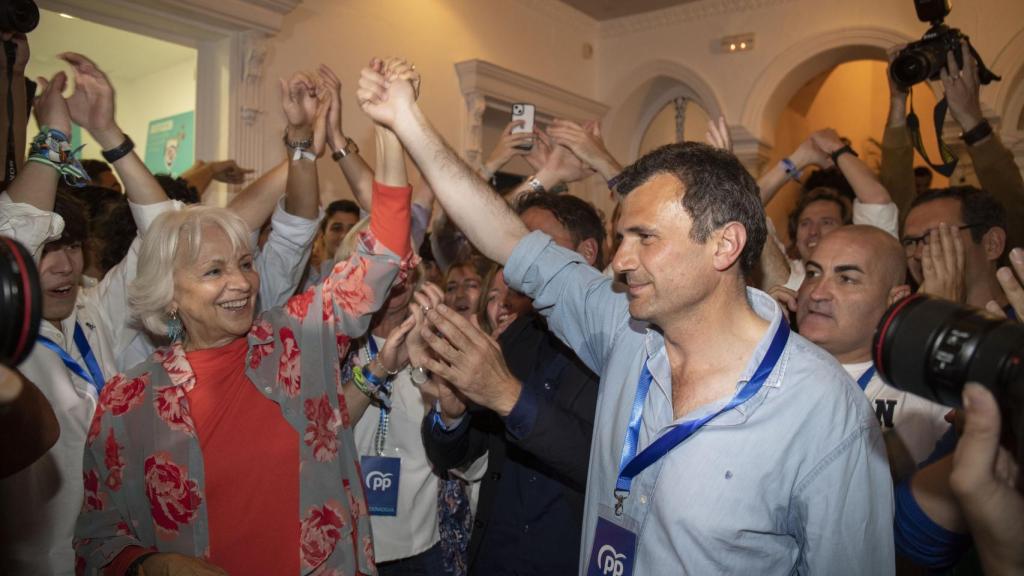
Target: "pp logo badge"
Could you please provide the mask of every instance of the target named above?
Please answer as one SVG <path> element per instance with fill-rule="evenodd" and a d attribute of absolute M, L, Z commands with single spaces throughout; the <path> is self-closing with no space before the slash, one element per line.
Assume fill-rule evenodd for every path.
<path fill-rule="evenodd" d="M 625 554 L 617 553 L 615 549 L 609 543 L 599 549 L 597 562 L 603 576 L 623 576 L 625 567 L 624 564 Z"/>
<path fill-rule="evenodd" d="M 378 456 L 362 456 L 361 463 L 364 475 L 363 479 L 368 510 L 372 516 L 397 516 L 397 509 L 401 470 L 399 458 Z"/>
<path fill-rule="evenodd" d="M 366 483 L 371 490 L 383 492 L 388 490 L 392 485 L 392 478 L 393 474 L 379 471 L 372 471 L 366 475 Z"/>
<path fill-rule="evenodd" d="M 604 514 L 600 514 L 596 526 L 593 545 L 588 562 L 587 576 L 633 576 L 637 540 L 634 532 L 606 518 Z"/>

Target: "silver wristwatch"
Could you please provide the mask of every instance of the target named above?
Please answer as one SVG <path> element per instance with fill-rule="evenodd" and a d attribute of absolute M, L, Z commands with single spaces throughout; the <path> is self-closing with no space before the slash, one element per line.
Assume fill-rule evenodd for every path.
<path fill-rule="evenodd" d="M 332 151 L 332 160 L 337 162 L 351 154 L 358 154 L 359 150 L 358 145 L 350 138 L 346 138 L 345 145 L 339 150 Z"/>

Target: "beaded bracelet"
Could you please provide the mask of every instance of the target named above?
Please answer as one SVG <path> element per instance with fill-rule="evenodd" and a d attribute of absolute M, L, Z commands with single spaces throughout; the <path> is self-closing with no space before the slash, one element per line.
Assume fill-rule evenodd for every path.
<path fill-rule="evenodd" d="M 76 187 L 85 186 L 89 181 L 88 175 L 77 158 L 84 145 L 72 149 L 68 136 L 59 130 L 42 126 L 38 135 L 32 140 L 27 161 L 40 163 L 51 167 L 58 171 L 68 185 Z"/>

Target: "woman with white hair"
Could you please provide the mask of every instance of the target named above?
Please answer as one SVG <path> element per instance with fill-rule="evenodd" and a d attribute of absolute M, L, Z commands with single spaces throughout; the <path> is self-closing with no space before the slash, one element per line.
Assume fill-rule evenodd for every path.
<path fill-rule="evenodd" d="M 411 252 L 409 241 L 409 192 L 401 146 L 394 140 L 379 145 L 382 166 L 377 172 L 370 225 L 354 255 L 336 265 L 325 282 L 254 318 L 254 301 L 259 290 L 248 230 L 239 218 L 223 209 L 199 206 L 162 216 L 150 229 L 142 248 L 137 279 L 132 288 L 132 307 L 150 330 L 170 335 L 174 342 L 140 365 L 106 383 L 90 433 L 84 463 L 85 501 L 76 532 L 76 547 L 88 574 L 244 574 L 373 573 L 372 542 L 349 416 L 341 383 L 339 359 L 346 354 L 350 339 L 363 334 Z M 340 102 L 322 94 L 317 105 L 312 84 L 302 98 L 306 105 L 318 106 L 313 126 L 293 123 L 291 113 L 285 138 L 290 158 L 288 187 L 317 187 L 316 157 L 323 153 L 326 113 Z M 411 68 L 401 62 L 391 67 L 390 78 L 405 79 Z"/>

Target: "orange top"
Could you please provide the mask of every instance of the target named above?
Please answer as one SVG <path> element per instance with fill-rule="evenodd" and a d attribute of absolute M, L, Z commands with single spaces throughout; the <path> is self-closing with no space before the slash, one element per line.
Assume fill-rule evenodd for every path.
<path fill-rule="evenodd" d="M 278 404 L 262 395 L 245 374 L 245 357 L 248 347 L 246 338 L 242 337 L 225 346 L 188 353 L 187 358 L 196 376 L 196 385 L 187 396 L 203 456 L 210 539 L 209 561 L 232 574 L 300 574 L 300 525 L 295 519 L 300 506 L 299 455 L 297 432 L 285 419 Z"/>

